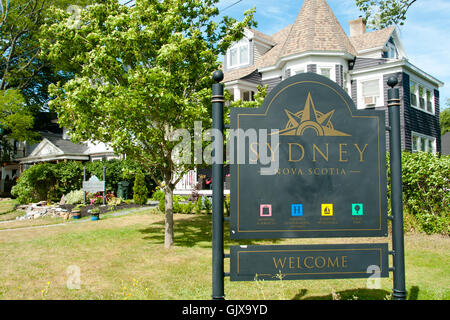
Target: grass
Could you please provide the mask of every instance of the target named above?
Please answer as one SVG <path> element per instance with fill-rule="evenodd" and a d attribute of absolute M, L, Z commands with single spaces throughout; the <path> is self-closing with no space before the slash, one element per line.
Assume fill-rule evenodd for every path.
<path fill-rule="evenodd" d="M 2 257 L 0 268 L 0 299 L 211 299 L 211 217 L 204 215 L 175 215 L 175 245 L 169 250 L 164 250 L 164 216 L 151 210 L 123 216 L 80 223 L 72 223 L 46 228 L 0 231 L 0 250 Z M 226 277 L 225 284 L 226 298 L 232 300 L 267 299 L 388 299 L 392 289 L 392 273 L 390 278 L 381 279 L 381 289 L 366 289 L 366 279 L 332 280 L 230 282 Z M 417 234 L 408 234 L 405 238 L 406 264 L 406 280 L 409 299 L 450 299 L 450 241 L 448 237 Z M 245 244 L 333 243 L 387 241 L 391 239 L 348 239 L 303 239 L 268 241 L 245 241 Z M 225 251 L 237 242 L 231 242 L 225 230 Z M 80 289 L 68 289 L 68 285 L 80 284 Z M 228 258 L 224 269 L 229 270 Z M 75 273 L 78 267 L 81 273 Z"/>
<path fill-rule="evenodd" d="M 17 218 L 15 217 L 21 216 L 25 214 L 25 212 L 21 210 L 15 210 L 16 202 L 17 201 L 7 198 L 5 199 L 0 199 L 0 222 L 2 221 L 13 220 Z"/>

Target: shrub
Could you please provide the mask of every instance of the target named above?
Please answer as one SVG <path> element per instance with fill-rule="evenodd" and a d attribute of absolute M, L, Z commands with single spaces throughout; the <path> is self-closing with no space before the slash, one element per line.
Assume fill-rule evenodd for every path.
<path fill-rule="evenodd" d="M 46 163 L 34 165 L 24 171 L 19 178 L 16 185 L 12 188 L 12 195 L 17 198 L 18 202 L 22 204 L 39 201 L 49 201 L 55 198 L 55 189 L 56 179 L 52 164 Z M 59 193 L 59 198 L 62 196 Z"/>
<path fill-rule="evenodd" d="M 157 201 L 161 201 L 159 200 L 164 199 L 165 195 L 164 191 L 161 189 L 159 188 L 158 187 L 152 195 L 151 199 Z"/>
<path fill-rule="evenodd" d="M 148 199 L 148 190 L 145 183 L 145 179 L 144 174 L 140 171 L 138 171 L 135 177 L 135 180 L 133 190 L 133 198 L 135 203 L 141 205 L 146 203 Z"/>
<path fill-rule="evenodd" d="M 403 195 L 404 210 L 406 214 L 412 215 L 415 219 L 407 219 L 409 226 L 429 234 L 434 233 L 448 234 L 448 226 L 450 222 L 450 156 L 443 156 L 439 157 L 433 154 L 421 152 L 416 153 L 402 152 L 402 173 Z M 389 156 L 387 161 L 388 175 L 388 195 L 390 195 L 390 179 Z"/>
<path fill-rule="evenodd" d="M 75 190 L 70 192 L 66 195 L 65 196 L 67 205 L 68 204 L 78 204 L 83 202 L 84 200 L 84 194 L 83 190 Z"/>

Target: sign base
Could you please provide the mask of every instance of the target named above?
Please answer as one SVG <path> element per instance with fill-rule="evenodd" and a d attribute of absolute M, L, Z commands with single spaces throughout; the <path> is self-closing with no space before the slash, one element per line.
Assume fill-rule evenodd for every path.
<path fill-rule="evenodd" d="M 230 276 L 231 281 L 279 280 L 331 279 L 389 277 L 388 256 L 388 244 L 382 243 L 374 244 L 332 244 L 310 245 L 278 245 L 256 246 L 230 246 L 231 271 Z"/>

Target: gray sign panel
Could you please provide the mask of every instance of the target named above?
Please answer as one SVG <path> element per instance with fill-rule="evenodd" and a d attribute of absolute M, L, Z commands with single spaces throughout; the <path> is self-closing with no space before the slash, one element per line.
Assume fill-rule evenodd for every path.
<path fill-rule="evenodd" d="M 232 150 L 231 179 L 231 205 L 230 238 L 235 239 L 258 239 L 314 237 L 362 237 L 387 235 L 385 112 L 376 110 L 357 110 L 352 100 L 344 90 L 334 82 L 318 74 L 306 73 L 288 78 L 271 91 L 260 108 L 231 108 L 231 127 L 234 133 Z M 274 171 L 272 175 L 263 174 L 270 170 Z"/>
<path fill-rule="evenodd" d="M 378 244 L 338 244 L 306 245 L 230 246 L 230 257 L 231 281 L 278 280 L 320 279 L 362 278 L 389 277 L 388 264 L 388 244 L 376 243 Z"/>
<path fill-rule="evenodd" d="M 101 192 L 105 191 L 105 181 L 101 181 L 94 175 L 87 181 L 83 181 L 83 185 L 82 187 L 83 191 L 91 193 Z"/>

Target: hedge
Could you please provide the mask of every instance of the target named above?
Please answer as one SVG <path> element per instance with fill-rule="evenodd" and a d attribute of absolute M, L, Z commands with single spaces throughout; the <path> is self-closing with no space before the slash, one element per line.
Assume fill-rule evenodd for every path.
<path fill-rule="evenodd" d="M 450 156 L 444 156 L 439 157 L 430 153 L 420 152 L 416 153 L 402 152 L 402 172 L 403 198 L 405 218 L 405 229 L 409 230 L 412 229 L 429 234 L 436 233 L 447 235 L 449 234 L 448 228 L 450 221 Z M 388 200 L 390 205 L 390 178 L 389 155 L 387 161 L 388 179 Z"/>
<path fill-rule="evenodd" d="M 17 198 L 18 202 L 22 204 L 40 201 L 58 201 L 65 194 L 82 188 L 83 172 L 83 166 L 86 166 L 87 180 L 91 175 L 95 175 L 101 180 L 103 176 L 103 166 L 106 166 L 106 189 L 115 192 L 120 181 L 127 180 L 131 186 L 134 182 L 134 174 L 141 168 L 138 164 L 130 160 L 119 160 L 115 159 L 108 161 L 99 161 L 83 163 L 73 161 L 61 162 L 57 164 L 46 163 L 36 164 L 25 170 L 18 180 L 16 185 L 12 188 L 12 195 Z M 153 190 L 155 185 L 150 176 L 144 174 L 145 184 L 148 190 Z M 124 179 L 124 172 L 128 173 L 127 179 Z"/>

